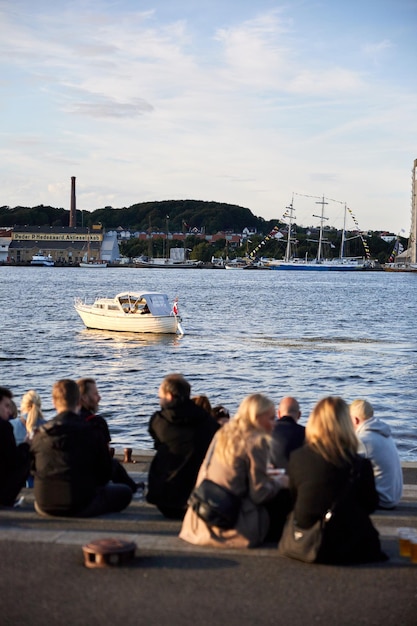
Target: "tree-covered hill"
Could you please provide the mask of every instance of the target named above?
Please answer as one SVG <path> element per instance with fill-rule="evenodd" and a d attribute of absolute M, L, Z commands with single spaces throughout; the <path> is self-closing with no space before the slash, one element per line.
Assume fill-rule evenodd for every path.
<path fill-rule="evenodd" d="M 145 231 L 149 229 L 166 231 L 168 219 L 170 232 L 182 232 L 185 224 L 188 229 L 196 227 L 200 229 L 204 228 L 206 233 L 215 233 L 219 231 L 231 231 L 239 233 L 246 227 L 263 232 L 272 229 L 277 221 L 266 221 L 262 218 L 256 216 L 247 208 L 223 203 L 192 200 L 171 200 L 167 201 L 139 203 L 126 208 L 103 207 L 90 212 L 77 210 L 77 225 L 89 226 L 100 222 L 107 230 L 120 227 L 136 231 Z M 43 226 L 69 226 L 69 210 L 40 205 L 32 208 L 24 207 L 9 208 L 5 206 L 0 207 L 0 227 L 32 225 Z"/>
<path fill-rule="evenodd" d="M 97 209 L 92 212 L 77 210 L 77 226 L 90 226 L 100 223 L 107 230 L 121 227 L 130 231 L 175 233 L 184 232 L 190 233 L 196 228 L 208 235 L 223 232 L 241 233 L 245 228 L 257 231 L 257 236 L 251 236 L 251 247 L 255 248 L 266 235 L 277 225 L 282 229 L 283 237 L 279 240 L 272 238 L 262 250 L 263 254 L 277 258 L 282 258 L 285 247 L 285 225 L 277 219 L 268 221 L 256 216 L 247 208 L 223 203 L 193 200 L 169 200 L 139 203 L 123 208 L 106 207 Z M 33 208 L 0 206 L 0 227 L 29 226 L 69 226 L 69 210 L 40 205 Z M 225 239 L 214 244 L 190 236 L 187 240 L 187 244 L 192 250 L 191 257 L 205 260 L 213 255 L 223 255 L 233 253 L 239 256 L 244 255 L 248 248 L 248 244 L 238 249 L 225 251 Z M 295 240 L 294 254 L 302 258 L 313 258 L 317 247 L 317 234 L 316 229 L 300 227 L 294 223 L 292 233 Z M 385 263 L 391 253 L 392 245 L 379 237 L 379 233 L 370 233 L 367 237 L 367 242 L 372 258 L 376 258 Z M 325 234 L 330 248 L 324 253 L 332 257 L 340 255 L 341 232 L 327 225 Z M 363 256 L 364 252 L 363 244 L 354 232 L 352 236 L 347 238 L 347 244 L 344 251 L 346 256 Z M 145 241 L 132 240 L 125 243 L 122 252 L 128 256 L 140 255 L 147 252 L 148 245 Z M 401 243 L 406 247 L 407 242 L 404 238 Z"/>

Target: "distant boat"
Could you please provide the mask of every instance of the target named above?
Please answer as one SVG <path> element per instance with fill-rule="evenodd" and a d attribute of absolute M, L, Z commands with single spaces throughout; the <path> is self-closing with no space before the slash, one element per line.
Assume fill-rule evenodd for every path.
<path fill-rule="evenodd" d="M 311 261 L 295 258 L 288 261 L 271 261 L 269 267 L 274 270 L 286 270 L 317 271 L 352 271 L 365 269 L 363 261 L 348 259 L 321 260 L 315 259 Z"/>
<path fill-rule="evenodd" d="M 401 260 L 401 256 L 404 252 L 404 248 L 400 241 L 400 235 L 398 235 L 395 241 L 393 249 L 389 258 L 388 262 L 383 265 L 383 270 L 389 272 L 398 272 L 403 273 L 407 272 L 416 273 L 417 271 L 417 263 L 410 263 L 410 257 L 407 256 L 405 260 Z"/>
<path fill-rule="evenodd" d="M 193 260 L 177 261 L 172 259 L 156 258 L 151 258 L 143 256 L 141 257 L 137 257 L 133 259 L 133 262 L 136 267 L 147 268 L 158 268 L 187 269 L 195 269 L 202 268 L 203 264 L 201 261 L 191 261 Z"/>
<path fill-rule="evenodd" d="M 250 261 L 246 258 L 237 257 L 236 259 L 226 261 L 224 267 L 227 270 L 242 270 L 247 266 Z"/>
<path fill-rule="evenodd" d="M 76 310 L 87 328 L 101 330 L 125 332 L 168 334 L 184 334 L 178 310 L 177 299 L 172 307 L 166 294 L 154 292 L 123 292 L 112 298 L 98 297 L 93 304 L 89 304 L 77 297 L 74 304 Z"/>
<path fill-rule="evenodd" d="M 226 263 L 223 267 L 227 270 L 243 270 L 245 267 L 245 265 L 238 263 Z"/>
<path fill-rule="evenodd" d="M 321 215 L 316 217 L 320 217 L 320 225 L 317 256 L 312 260 L 291 257 L 291 247 L 294 242 L 292 238 L 292 227 L 294 216 L 293 202 L 287 208 L 284 217 L 288 218 L 288 230 L 286 252 L 283 260 L 274 260 L 269 263 L 269 267 L 273 270 L 316 271 L 351 271 L 364 270 L 366 262 L 362 259 L 354 258 L 348 258 L 343 256 L 343 251 L 345 239 L 345 226 L 343 229 L 341 248 L 341 254 L 339 258 L 329 259 L 322 258 L 322 250 L 324 242 L 323 235 L 324 219 L 325 221 L 324 212 L 325 199 L 324 196 L 318 204 L 321 204 Z M 345 216 L 347 207 L 345 205 Z"/>
<path fill-rule="evenodd" d="M 406 273 L 406 272 L 413 273 L 417 273 L 417 264 L 397 262 L 388 263 L 383 264 L 383 270 L 387 272 L 391 272 Z"/>
<path fill-rule="evenodd" d="M 41 250 L 38 254 L 33 255 L 31 261 L 31 265 L 38 266 L 50 266 L 48 267 L 54 266 L 54 261 L 51 255 L 50 254 L 46 256 L 42 254 Z"/>
<path fill-rule="evenodd" d="M 79 263 L 79 267 L 86 268 L 91 268 L 96 269 L 101 268 L 105 268 L 107 267 L 107 263 L 103 261 L 99 261 L 101 260 L 96 261 L 90 260 L 92 261 L 82 261 Z"/>

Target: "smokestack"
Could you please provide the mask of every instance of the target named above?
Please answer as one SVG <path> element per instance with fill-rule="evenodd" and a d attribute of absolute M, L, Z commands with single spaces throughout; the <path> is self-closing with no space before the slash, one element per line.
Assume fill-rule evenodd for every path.
<path fill-rule="evenodd" d="M 71 198 L 70 211 L 69 226 L 72 227 L 76 227 L 76 177 L 72 176 L 74 177 L 71 177 Z"/>

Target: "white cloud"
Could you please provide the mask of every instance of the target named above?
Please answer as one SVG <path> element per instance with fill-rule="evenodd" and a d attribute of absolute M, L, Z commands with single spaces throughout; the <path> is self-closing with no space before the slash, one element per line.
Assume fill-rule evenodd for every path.
<path fill-rule="evenodd" d="M 409 44 L 404 36 L 407 24 L 390 32 L 390 25 L 342 23 L 326 26 L 326 0 L 318 7 L 304 2 L 303 13 L 291 5 L 271 11 L 267 2 L 234 4 L 226 1 L 207 13 L 209 29 L 203 32 L 204 14 L 195 15 L 188 3 L 155 4 L 137 12 L 137 3 L 121 0 L 115 4 L 102 1 L 71 3 L 9 3 L 0 1 L 2 16 L 0 47 L 2 82 L 0 134 L 3 140 L 0 154 L 8 172 L 3 187 L 4 204 L 68 204 L 70 175 L 78 176 L 78 192 L 91 209 L 107 204 L 122 206 L 145 200 L 181 197 L 219 200 L 249 207 L 256 214 L 268 218 L 281 215 L 293 192 L 300 188 L 347 199 L 366 215 L 365 227 L 386 227 L 398 220 L 399 211 L 409 222 L 409 172 L 415 155 L 416 89 L 398 74 L 413 70 Z M 381 71 L 380 61 L 390 56 L 389 70 Z M 351 41 L 351 46 L 340 45 L 340 32 Z"/>

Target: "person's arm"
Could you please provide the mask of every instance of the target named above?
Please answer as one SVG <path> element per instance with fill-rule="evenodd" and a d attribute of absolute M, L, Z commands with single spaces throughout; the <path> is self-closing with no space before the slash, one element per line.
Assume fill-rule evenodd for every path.
<path fill-rule="evenodd" d="M 151 416 L 148 428 L 148 431 L 154 443 L 154 449 L 157 450 L 162 442 L 161 442 L 157 432 L 158 428 L 159 415 L 157 411 L 156 413 L 155 413 Z"/>
<path fill-rule="evenodd" d="M 96 480 L 99 485 L 103 485 L 110 481 L 112 472 L 112 460 L 107 442 L 105 441 L 104 437 L 96 437 L 93 431 L 87 430 L 90 441 L 91 449 L 95 451 L 95 456 L 96 460 L 94 465 L 96 473 Z"/>
<path fill-rule="evenodd" d="M 363 458 L 357 460 L 358 468 L 358 474 L 355 482 L 356 496 L 361 506 L 365 509 L 367 513 L 372 513 L 377 508 L 379 499 L 376 489 L 374 476 L 371 462 L 367 459 Z"/>
<path fill-rule="evenodd" d="M 269 457 L 269 444 L 265 437 L 259 437 L 248 444 L 247 451 L 249 464 L 248 473 L 248 479 L 249 495 L 252 501 L 257 504 L 267 501 L 274 497 L 282 487 L 287 487 L 288 479 L 286 476 L 270 476 L 267 472 L 267 468 Z"/>
<path fill-rule="evenodd" d="M 13 428 L 10 423 L 6 422 L 2 426 L 1 438 L 2 438 L 1 452 L 2 456 L 2 465 L 10 469 L 14 469 L 18 464 L 19 456 L 18 447 L 17 447 L 13 431 Z M 27 447 L 27 444 L 23 444 Z"/>

